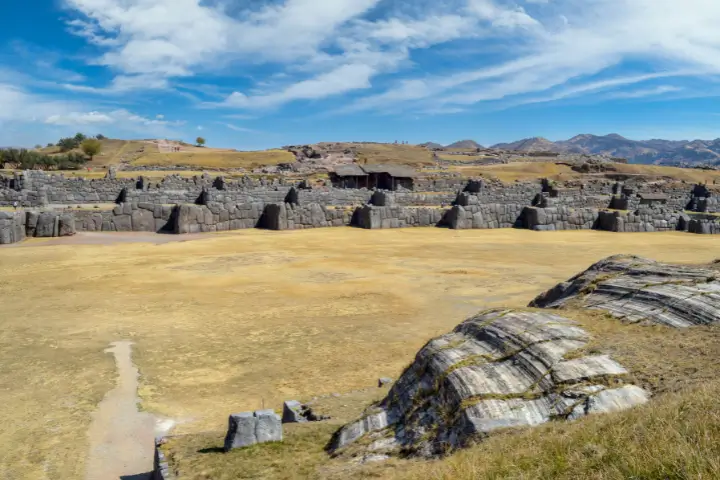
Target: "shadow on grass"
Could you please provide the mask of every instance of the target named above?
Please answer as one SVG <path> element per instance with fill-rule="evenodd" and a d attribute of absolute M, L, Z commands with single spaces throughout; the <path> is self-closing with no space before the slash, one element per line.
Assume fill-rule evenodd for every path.
<path fill-rule="evenodd" d="M 205 454 L 216 453 L 224 453 L 224 448 L 222 447 L 208 447 L 210 448 L 206 448 L 198 450 L 197 449 L 197 453 Z"/>
<path fill-rule="evenodd" d="M 126 475 L 120 476 L 119 480 L 151 480 L 152 478 L 153 472 L 149 472 L 145 473 L 132 475 Z"/>

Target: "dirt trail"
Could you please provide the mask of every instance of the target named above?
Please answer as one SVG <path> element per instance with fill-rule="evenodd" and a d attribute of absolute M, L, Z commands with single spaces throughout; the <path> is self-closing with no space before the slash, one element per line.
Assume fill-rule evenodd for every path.
<path fill-rule="evenodd" d="M 138 411 L 137 389 L 138 385 L 138 370 L 131 362 L 131 341 L 120 341 L 112 344 L 105 352 L 113 353 L 118 371 L 118 381 L 116 387 L 107 393 L 94 414 L 91 426 L 88 432 L 90 447 L 86 471 L 86 480 L 108 480 L 127 479 L 140 480 L 146 474 L 152 470 L 153 464 L 155 428 L 157 422 L 153 415 Z"/>

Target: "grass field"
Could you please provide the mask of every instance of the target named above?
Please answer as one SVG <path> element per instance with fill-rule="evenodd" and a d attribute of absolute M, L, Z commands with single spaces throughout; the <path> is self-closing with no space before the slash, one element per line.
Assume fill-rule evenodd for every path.
<path fill-rule="evenodd" d="M 113 359 L 103 352 L 110 342 L 128 338 L 136 343 L 133 358 L 140 371 L 142 408 L 182 421 L 175 433 L 207 433 L 182 438 L 174 447 L 182 465 L 198 469 L 181 478 L 225 478 L 214 469 L 235 467 L 246 473 L 231 478 L 348 478 L 347 466 L 327 459 L 321 448 L 337 425 L 357 415 L 381 391 L 372 387 L 379 376 L 396 377 L 427 339 L 447 331 L 472 313 L 491 306 L 521 307 L 540 292 L 610 254 L 634 253 L 665 261 L 708 262 L 720 256 L 717 238 L 684 234 L 616 234 L 604 232 L 452 231 L 435 228 L 380 231 L 337 228 L 294 232 L 247 231 L 209 235 L 201 240 L 156 245 L 138 244 L 49 246 L 42 240 L 27 241 L 28 247 L 0 247 L 0 293 L 4 297 L 0 335 L 0 414 L 5 421 L 0 433 L 0 470 L 13 479 L 71 479 L 83 477 L 90 413 L 114 383 Z M 619 464 L 623 439 L 665 428 L 678 404 L 686 405 L 689 431 L 667 431 L 668 439 L 691 441 L 699 433 L 698 413 L 717 392 L 717 384 L 710 383 L 693 396 L 673 397 L 633 413 L 616 427 L 599 420 L 546 428 L 553 438 L 530 432 L 493 441 L 429 466 L 399 461 L 351 473 L 384 477 L 435 478 L 472 478 L 467 471 L 491 472 L 490 478 L 501 478 L 513 460 L 506 452 L 516 451 L 529 472 L 551 472 L 548 462 L 556 462 L 571 479 L 570 462 L 588 450 L 586 466 Z M 638 381 L 660 392 L 677 392 L 718 373 L 718 332 L 708 328 L 702 335 L 659 329 L 628 328 L 590 318 L 582 321 L 593 334 L 607 338 L 618 361 L 634 368 Z M 321 399 L 320 404 L 336 418 L 330 423 L 288 429 L 288 443 L 223 456 L 215 452 L 229 413 L 271 406 L 279 409 L 284 399 L 306 399 L 335 392 L 344 396 Z M 594 441 L 602 455 L 592 457 L 593 446 L 572 444 L 573 439 L 586 442 L 594 433 L 615 435 Z M 709 455 L 720 437 L 706 436 L 698 448 Z M 717 410 L 707 409 L 707 429 L 716 428 Z M 687 447 L 688 465 L 698 460 Z M 666 412 L 653 424 L 654 412 Z M 253 459 L 253 469 L 242 460 Z"/>

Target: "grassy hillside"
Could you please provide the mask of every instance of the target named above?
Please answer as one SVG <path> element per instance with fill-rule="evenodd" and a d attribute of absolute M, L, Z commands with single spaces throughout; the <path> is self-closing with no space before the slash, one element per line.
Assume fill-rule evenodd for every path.
<path fill-rule="evenodd" d="M 157 151 L 157 146 L 147 142 L 143 141 L 112 139 L 101 139 L 102 148 L 101 152 L 91 161 L 86 164 L 90 167 L 96 167 L 116 165 L 121 163 L 129 161 L 147 152 Z M 40 148 L 40 152 L 52 155 L 61 153 L 60 148 L 56 146 Z M 71 151 L 81 153 L 82 149 L 78 148 Z"/>
<path fill-rule="evenodd" d="M 190 152 L 156 153 L 145 154 L 132 161 L 130 165 L 139 166 L 192 166 L 214 168 L 240 168 L 251 169 L 259 167 L 284 163 L 291 163 L 295 161 L 294 155 L 284 150 L 273 150 L 250 152 L 243 152 L 223 151 L 208 149 L 197 149 Z"/>
<path fill-rule="evenodd" d="M 448 169 L 469 176 L 490 176 L 505 182 L 524 181 L 542 178 L 550 178 L 556 180 L 567 180 L 575 178 L 589 177 L 574 171 L 567 165 L 550 162 L 519 162 L 515 163 L 481 166 L 453 166 Z M 720 182 L 720 171 L 715 171 L 658 166 L 626 164 L 613 164 L 618 174 L 641 175 L 660 178 L 670 178 L 691 183 Z"/>
<path fill-rule="evenodd" d="M 357 162 L 363 164 L 399 164 L 413 166 L 432 165 L 435 163 L 431 152 L 423 147 L 408 145 L 382 144 L 348 144 L 357 150 Z"/>

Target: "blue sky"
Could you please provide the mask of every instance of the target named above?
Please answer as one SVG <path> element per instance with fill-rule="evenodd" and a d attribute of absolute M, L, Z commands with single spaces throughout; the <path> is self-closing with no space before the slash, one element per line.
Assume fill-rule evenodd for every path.
<path fill-rule="evenodd" d="M 582 133 L 619 133 L 630 138 L 707 139 L 720 137 L 720 2 L 714 0 L 22 0 L 3 0 L 0 5 L 3 27 L 0 31 L 0 146 L 45 144 L 78 131 L 122 138 L 171 138 L 191 141 L 201 134 L 210 146 L 252 149 L 321 141 L 435 141 L 443 144 L 470 137 L 485 145 L 539 135 L 556 141 Z"/>

